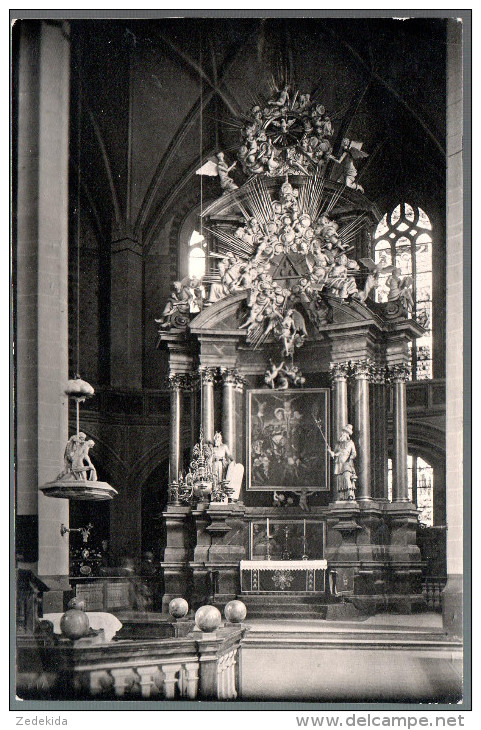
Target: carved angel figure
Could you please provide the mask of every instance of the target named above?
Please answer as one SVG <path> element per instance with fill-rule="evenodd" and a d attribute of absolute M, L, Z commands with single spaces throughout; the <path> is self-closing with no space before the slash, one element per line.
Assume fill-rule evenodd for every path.
<path fill-rule="evenodd" d="M 371 258 L 362 258 L 358 260 L 368 268 L 369 272 L 363 290 L 359 295 L 360 300 L 364 302 L 368 297 L 371 291 L 379 286 L 380 282 L 380 275 L 393 272 L 393 268 L 391 265 L 385 266 L 380 262 L 376 264 Z"/>
<path fill-rule="evenodd" d="M 280 324 L 280 339 L 282 340 L 284 347 L 283 353 L 287 356 L 292 355 L 295 346 L 301 344 L 304 339 L 307 335 L 306 325 L 304 319 L 300 313 L 293 309 L 288 309 L 285 314 Z"/>
<path fill-rule="evenodd" d="M 93 440 L 86 440 L 86 434 L 81 432 L 71 436 L 67 443 L 64 453 L 64 470 L 57 476 L 58 481 L 68 475 L 77 480 L 86 479 L 90 481 L 97 480 L 97 475 L 96 470 L 89 456 L 89 450 L 95 445 Z"/>
<path fill-rule="evenodd" d="M 328 158 L 340 165 L 341 169 L 335 179 L 338 180 L 344 177 L 344 184 L 349 187 L 362 193 L 364 193 L 363 187 L 354 181 L 358 172 L 353 162 L 365 158 L 369 155 L 361 149 L 363 142 L 356 142 L 345 138 L 342 142 L 341 156 L 337 158 L 331 155 Z"/>
<path fill-rule="evenodd" d="M 414 304 L 412 293 L 413 278 L 409 276 L 402 277 L 400 268 L 391 268 L 393 274 L 386 280 L 386 284 L 389 288 L 388 301 L 394 301 L 401 300 L 402 303 L 408 311 L 412 311 Z"/>

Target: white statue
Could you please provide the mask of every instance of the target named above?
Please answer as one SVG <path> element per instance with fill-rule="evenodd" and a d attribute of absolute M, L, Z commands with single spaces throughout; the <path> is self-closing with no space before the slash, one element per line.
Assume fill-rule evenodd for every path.
<path fill-rule="evenodd" d="M 334 460 L 334 472 L 336 480 L 338 498 L 340 501 L 351 500 L 355 500 L 355 492 L 357 476 L 354 465 L 354 460 L 357 455 L 354 443 L 351 438 L 353 431 L 353 425 L 347 424 L 343 429 L 334 450 L 329 448 L 329 454 Z"/>

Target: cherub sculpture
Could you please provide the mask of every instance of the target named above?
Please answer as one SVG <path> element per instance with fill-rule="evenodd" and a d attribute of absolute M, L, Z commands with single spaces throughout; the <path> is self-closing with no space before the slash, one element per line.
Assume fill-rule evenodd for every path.
<path fill-rule="evenodd" d="M 363 187 L 354 181 L 357 175 L 357 170 L 353 162 L 365 158 L 369 155 L 361 150 L 362 142 L 356 142 L 345 138 L 342 142 L 341 156 L 338 158 L 331 155 L 328 157 L 342 167 L 339 172 L 335 180 L 344 179 L 344 184 L 354 190 L 364 193 Z"/>

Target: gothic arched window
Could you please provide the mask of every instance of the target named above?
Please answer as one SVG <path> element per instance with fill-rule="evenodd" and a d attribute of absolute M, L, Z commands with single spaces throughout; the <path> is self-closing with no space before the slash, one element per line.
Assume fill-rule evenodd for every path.
<path fill-rule="evenodd" d="M 203 235 L 202 235 L 196 230 L 194 230 L 189 241 L 189 255 L 188 272 L 189 276 L 195 276 L 199 278 L 203 277 L 206 272 L 206 250 L 207 245 Z"/>
<path fill-rule="evenodd" d="M 381 262 L 386 266 L 392 265 L 400 269 L 402 275 L 412 277 L 413 287 L 414 310 L 412 315 L 426 330 L 423 336 L 417 339 L 411 347 L 412 357 L 412 378 L 418 380 L 432 378 L 432 225 L 426 213 L 420 207 L 414 207 L 407 203 L 401 203 L 389 215 L 385 214 L 376 229 L 374 237 L 374 259 L 376 263 Z M 380 285 L 377 290 L 377 301 L 387 301 L 388 289 L 386 284 L 389 274 L 380 276 Z"/>

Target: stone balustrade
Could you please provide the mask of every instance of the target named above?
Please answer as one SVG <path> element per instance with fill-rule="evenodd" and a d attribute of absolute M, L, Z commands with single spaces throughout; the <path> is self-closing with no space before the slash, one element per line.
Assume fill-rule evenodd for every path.
<path fill-rule="evenodd" d="M 205 699 L 234 700 L 238 695 L 238 651 L 246 629 L 241 627 L 222 627 L 209 635 L 197 630 L 182 638 L 153 640 L 119 641 L 87 645 L 84 639 L 73 643 L 62 639 L 51 645 L 37 637 L 26 637 L 18 642 L 17 695 L 25 699 L 45 698 L 69 700 L 78 699 L 117 699 L 142 700 Z"/>

